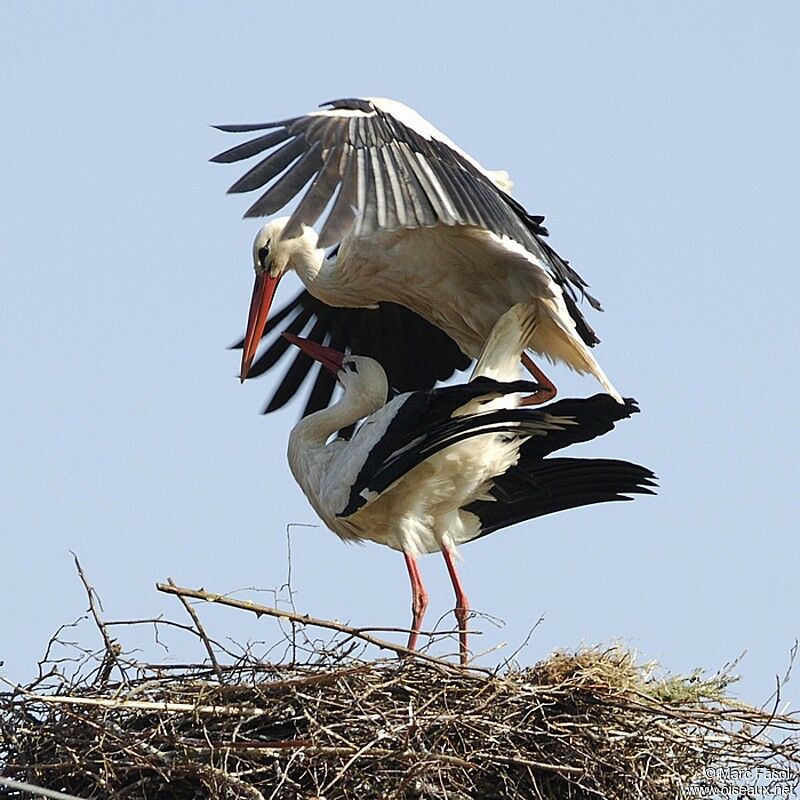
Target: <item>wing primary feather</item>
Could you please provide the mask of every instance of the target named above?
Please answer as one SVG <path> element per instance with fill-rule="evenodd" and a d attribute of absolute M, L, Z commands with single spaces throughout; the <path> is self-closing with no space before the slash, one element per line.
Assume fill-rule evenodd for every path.
<path fill-rule="evenodd" d="M 299 311 L 308 308 L 310 304 L 309 301 L 313 299 L 306 289 L 296 295 L 288 304 L 269 318 L 265 326 L 264 331 L 265 336 L 277 327 L 288 316 L 290 312 L 296 309 Z"/>
<path fill-rule="evenodd" d="M 426 194 L 433 207 L 439 221 L 447 225 L 454 225 L 457 220 L 457 213 L 439 179 L 423 154 L 416 152 L 415 158 L 411 163 L 416 175 L 426 190 Z"/>
<path fill-rule="evenodd" d="M 332 396 L 336 383 L 336 378 L 327 369 L 320 367 L 316 372 L 303 414 L 304 416 L 327 406 Z M 316 322 L 306 338 L 323 345 L 328 336 L 331 326 L 331 321 L 337 310 L 320 304 L 321 308 Z"/>
<path fill-rule="evenodd" d="M 375 181 L 372 170 L 372 161 L 369 151 L 362 149 L 357 151 L 358 161 L 359 216 L 356 223 L 356 235 L 367 235 L 375 230 L 377 226 L 377 202 Z"/>
<path fill-rule="evenodd" d="M 216 163 L 231 163 L 249 158 L 270 148 L 285 141 L 291 135 L 288 130 L 282 128 L 238 145 L 223 152 L 211 158 L 210 161 Z"/>
<path fill-rule="evenodd" d="M 282 380 L 265 408 L 264 413 L 270 413 L 281 408 L 294 396 L 310 370 L 315 361 L 303 352 L 298 350 L 297 354 Z"/>
<path fill-rule="evenodd" d="M 229 188 L 228 193 L 244 193 L 259 188 L 267 183 L 280 173 L 304 152 L 307 146 L 304 138 L 300 136 L 288 142 L 253 167 Z"/>
<path fill-rule="evenodd" d="M 303 417 L 327 407 L 331 400 L 336 384 L 336 377 L 326 369 L 320 365 L 317 370 L 312 389 L 310 393 L 303 411 Z"/>
<path fill-rule="evenodd" d="M 334 149 L 329 151 L 324 163 L 291 216 L 282 234 L 285 239 L 301 234 L 303 224 L 313 226 L 328 204 L 340 179 L 339 166 L 340 150 Z"/>
<path fill-rule="evenodd" d="M 480 537 L 516 523 L 563 510 L 604 502 L 631 500 L 630 494 L 654 495 L 655 476 L 649 469 L 633 463 L 608 459 L 553 458 L 528 462 L 521 456 L 522 468 L 516 467 L 495 479 L 490 494 L 495 501 L 477 501 L 465 506 L 464 510 L 478 516 L 480 523 Z M 525 479 L 519 480 L 522 473 Z"/>
<path fill-rule="evenodd" d="M 237 133 L 250 132 L 269 129 L 279 127 L 287 127 L 304 117 L 294 117 L 288 119 L 266 123 L 248 124 L 220 125 L 212 125 L 216 129 L 228 133 Z"/>
<path fill-rule="evenodd" d="M 375 184 L 375 215 L 379 228 L 389 228 L 389 214 L 388 195 L 386 189 L 387 178 L 384 174 L 377 147 L 369 147 L 369 158 L 372 169 L 372 178 Z"/>
<path fill-rule="evenodd" d="M 387 143 L 380 151 L 385 173 L 388 179 L 391 201 L 391 208 L 394 219 L 394 227 L 406 227 L 409 219 L 406 209 L 406 202 L 404 196 L 399 168 L 395 160 L 391 143 Z"/>
<path fill-rule="evenodd" d="M 342 159 L 346 160 L 343 172 L 343 179 L 339 186 L 338 194 L 320 232 L 318 246 L 324 248 L 341 241 L 351 228 L 356 214 L 354 207 L 357 200 L 358 182 L 358 164 L 352 148 L 346 147 L 342 153 Z"/>
<path fill-rule="evenodd" d="M 468 191 L 464 191 L 459 185 L 460 182 L 455 168 L 446 162 L 436 164 L 436 173 L 446 194 L 455 212 L 455 222 L 463 224 L 479 225 L 480 223 Z"/>
<path fill-rule="evenodd" d="M 405 168 L 404 188 L 406 188 L 413 207 L 415 215 L 419 224 L 425 226 L 433 226 L 437 220 L 437 215 L 426 190 L 417 174 L 414 165 L 416 158 L 405 142 L 397 142 L 395 154 L 397 161 L 403 163 Z"/>
<path fill-rule="evenodd" d="M 255 377 L 269 370 L 277 363 L 287 350 L 290 345 L 289 341 L 282 336 L 278 336 L 259 358 L 254 362 L 249 372 L 249 376 Z M 293 320 L 286 326 L 285 330 L 298 336 L 316 312 L 311 308 L 303 308 Z"/>
<path fill-rule="evenodd" d="M 310 179 L 319 170 L 322 163 L 319 142 L 314 142 L 296 162 L 247 210 L 244 217 L 252 217 L 269 215 L 275 213 L 295 197 Z"/>

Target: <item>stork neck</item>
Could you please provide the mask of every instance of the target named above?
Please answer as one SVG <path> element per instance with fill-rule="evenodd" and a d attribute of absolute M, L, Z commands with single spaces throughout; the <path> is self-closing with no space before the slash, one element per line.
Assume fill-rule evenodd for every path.
<path fill-rule="evenodd" d="M 308 236 L 295 238 L 292 243 L 291 263 L 304 285 L 308 287 L 324 285 L 330 272 L 330 263 L 325 257 L 324 250 L 314 247 Z"/>
<path fill-rule="evenodd" d="M 290 451 L 294 446 L 323 447 L 332 434 L 362 419 L 380 408 L 382 403 L 374 400 L 366 393 L 349 391 L 333 406 L 316 412 L 302 419 L 295 427 L 290 436 Z"/>

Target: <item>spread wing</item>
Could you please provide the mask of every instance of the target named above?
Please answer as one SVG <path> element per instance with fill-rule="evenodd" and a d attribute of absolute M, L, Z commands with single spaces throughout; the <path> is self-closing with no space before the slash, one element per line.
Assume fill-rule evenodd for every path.
<path fill-rule="evenodd" d="M 348 351 L 371 357 L 383 365 L 390 385 L 400 393 L 430 389 L 436 382 L 446 380 L 456 371 L 465 369 L 472 363 L 449 336 L 407 308 L 393 303 L 381 303 L 377 309 L 338 308 L 326 305 L 303 290 L 267 322 L 264 335 L 270 343 L 252 366 L 248 377 L 263 374 L 274 367 L 291 345 L 280 333 L 285 330 L 344 352 Z M 311 387 L 303 415 L 328 407 L 336 384 L 334 376 L 299 350 L 264 410 L 264 414 L 281 408 L 297 393 L 312 372 Z M 239 349 L 243 346 L 243 340 L 233 346 Z"/>
<path fill-rule="evenodd" d="M 504 190 L 508 179 L 488 171 L 410 108 L 391 100 L 352 98 L 327 102 L 328 109 L 264 124 L 218 126 L 220 130 L 237 133 L 259 131 L 268 132 L 213 157 L 212 162 L 231 163 L 268 153 L 228 190 L 235 193 L 266 189 L 247 211 L 246 216 L 271 216 L 300 195 L 283 235 L 290 237 L 300 233 L 303 224 L 311 226 L 323 218 L 318 245 L 324 248 L 341 241 L 346 235 L 367 236 L 379 229 L 430 227 L 440 224 L 477 226 L 519 242 L 555 278 L 571 302 L 568 307 L 588 345 L 597 340 L 574 303 L 580 292 L 598 310 L 600 303 L 585 292 L 587 283 L 541 238 L 548 233 L 542 226 L 543 217 L 531 215 Z"/>

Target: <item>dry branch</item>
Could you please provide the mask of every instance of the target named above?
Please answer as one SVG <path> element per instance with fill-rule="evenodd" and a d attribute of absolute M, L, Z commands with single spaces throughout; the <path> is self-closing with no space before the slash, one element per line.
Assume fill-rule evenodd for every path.
<path fill-rule="evenodd" d="M 261 605 L 248 600 L 243 600 L 207 591 L 203 589 L 193 589 L 177 586 L 173 583 L 157 583 L 156 588 L 161 592 L 177 595 L 180 599 L 191 598 L 252 612 L 258 617 L 266 615 L 308 626 L 312 626 L 334 631 L 362 641 L 383 650 L 390 650 L 402 656 L 416 658 L 449 670 L 456 669 L 467 670 L 489 675 L 494 671 L 472 665 L 463 666 L 430 655 L 422 651 L 409 649 L 403 646 L 375 636 L 367 631 L 375 628 L 368 629 L 352 627 L 337 621 L 328 620 L 273 607 Z"/>

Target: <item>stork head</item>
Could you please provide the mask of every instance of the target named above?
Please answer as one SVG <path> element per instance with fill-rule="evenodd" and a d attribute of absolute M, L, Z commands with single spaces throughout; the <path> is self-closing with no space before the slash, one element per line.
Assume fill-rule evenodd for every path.
<path fill-rule="evenodd" d="M 305 265 L 309 254 L 316 250 L 316 233 L 312 228 L 304 226 L 301 236 L 284 239 L 283 234 L 289 220 L 288 216 L 271 220 L 262 227 L 253 242 L 253 262 L 255 273 L 255 282 L 251 301 L 240 372 L 240 380 L 245 381 L 265 327 L 274 295 L 281 278 L 289 270 L 297 268 L 299 259 Z"/>
<path fill-rule="evenodd" d="M 388 382 L 385 371 L 379 363 L 373 359 L 365 356 L 345 355 L 336 350 L 284 331 L 283 336 L 334 374 L 337 380 L 343 388 L 346 396 L 357 397 L 360 404 L 373 409 L 379 408 L 386 403 L 389 390 Z"/>

